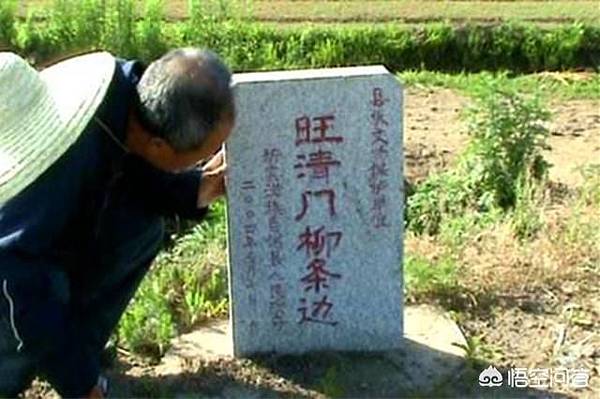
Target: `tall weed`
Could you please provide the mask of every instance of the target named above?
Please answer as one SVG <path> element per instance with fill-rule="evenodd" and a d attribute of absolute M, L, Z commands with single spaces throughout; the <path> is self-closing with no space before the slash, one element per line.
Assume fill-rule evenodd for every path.
<path fill-rule="evenodd" d="M 407 219 L 410 228 L 417 233 L 438 234 L 444 221 L 470 213 L 474 216 L 469 221 L 486 219 L 486 215 L 499 209 L 504 211 L 515 208 L 519 194 L 521 201 L 520 216 L 524 217 L 525 205 L 540 181 L 545 177 L 549 166 L 542 156 L 542 151 L 547 148 L 546 142 L 548 131 L 544 124 L 551 117 L 542 104 L 538 94 L 528 97 L 521 95 L 515 86 L 506 85 L 506 81 L 491 79 L 478 88 L 474 106 L 468 111 L 470 143 L 464 153 L 459 158 L 456 166 L 446 171 L 434 174 L 418 186 L 408 202 Z M 533 223 L 527 228 L 521 223 L 517 229 L 519 235 L 528 235 L 535 229 Z M 530 221 L 532 216 L 528 215 L 525 219 L 521 218 L 521 222 Z"/>
<path fill-rule="evenodd" d="M 475 196 L 482 198 L 490 196 L 491 203 L 505 209 L 515 206 L 517 186 L 525 174 L 538 181 L 546 175 L 549 166 L 542 156 L 542 151 L 548 148 L 546 141 L 549 133 L 545 124 L 550 118 L 550 114 L 545 108 L 538 93 L 528 97 L 520 94 L 515 86 L 503 80 L 491 79 L 480 91 L 475 98 L 475 105 L 468 112 L 470 143 L 464 155 L 461 159 L 459 168 L 466 172 L 470 172 L 476 191 Z"/>

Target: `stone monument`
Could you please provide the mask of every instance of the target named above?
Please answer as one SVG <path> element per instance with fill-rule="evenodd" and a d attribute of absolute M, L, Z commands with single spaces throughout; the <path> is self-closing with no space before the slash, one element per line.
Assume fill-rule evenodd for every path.
<path fill-rule="evenodd" d="M 234 76 L 236 101 L 238 105 L 236 127 L 226 146 L 228 169 L 228 231 L 231 325 L 234 354 L 240 356 L 272 352 L 287 354 L 326 350 L 347 351 L 378 351 L 398 348 L 402 344 L 403 330 L 402 260 L 404 190 L 403 186 L 402 89 L 395 77 L 382 66 L 239 74 Z"/>

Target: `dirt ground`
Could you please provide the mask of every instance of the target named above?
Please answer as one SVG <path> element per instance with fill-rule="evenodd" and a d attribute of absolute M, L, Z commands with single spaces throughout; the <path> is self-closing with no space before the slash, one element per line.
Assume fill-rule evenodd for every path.
<path fill-rule="evenodd" d="M 461 110 L 468 106 L 468 100 L 449 89 L 435 89 L 427 90 L 409 89 L 406 94 L 405 117 L 405 137 L 406 177 L 411 182 L 420 181 L 433 170 L 445 167 L 467 143 L 466 125 L 460 118 Z M 552 165 L 550 172 L 550 179 L 573 187 L 581 184 L 581 176 L 577 167 L 594 163 L 600 163 L 600 101 L 584 100 L 553 103 L 550 108 L 554 118 L 549 127 L 551 135 L 549 142 L 551 149 L 543 155 Z"/>
<path fill-rule="evenodd" d="M 532 287 L 519 283 L 519 277 L 508 277 L 516 282 L 514 288 L 507 290 L 502 298 L 495 298 L 503 303 L 498 310 L 480 315 L 470 315 L 459 323 L 467 336 L 480 337 L 501 351 L 502 355 L 497 361 L 502 364 L 530 368 L 562 365 L 566 367 L 585 367 L 592 371 L 590 385 L 594 387 L 594 391 L 579 392 L 565 392 L 569 396 L 592 397 L 600 396 L 600 277 L 597 272 L 586 276 L 584 281 L 565 280 L 553 286 Z M 466 125 L 459 116 L 461 111 L 468 103 L 467 99 L 450 90 L 437 89 L 433 90 L 407 90 L 406 99 L 405 150 L 407 179 L 412 183 L 421 180 L 434 170 L 446 167 L 466 144 Z M 550 108 L 553 116 L 549 129 L 551 134 L 549 142 L 551 148 L 543 155 L 551 163 L 550 180 L 570 189 L 577 187 L 582 183 L 581 166 L 600 163 L 600 101 L 578 100 L 552 103 Z M 509 257 L 512 249 L 507 245 L 498 257 Z M 518 273 L 527 270 L 527 264 L 523 267 L 505 272 Z M 407 249 L 416 243 L 408 242 Z M 506 259 L 506 265 L 514 263 Z M 480 302 L 478 308 L 485 309 Z"/>
<path fill-rule="evenodd" d="M 581 393 L 567 392 L 563 395 L 555 393 L 557 397 L 598 397 L 600 390 L 600 276 L 586 282 L 566 281 L 557 287 L 538 287 L 530 290 L 516 289 L 499 299 L 505 304 L 492 312 L 468 316 L 458 323 L 466 335 L 483 337 L 501 350 L 500 364 L 521 367 L 549 367 L 549 362 L 567 367 L 586 367 L 591 370 L 591 385 L 595 388 Z M 270 359 L 252 362 L 245 360 L 200 361 L 189 365 L 189 373 L 166 377 L 156 376 L 154 366 L 121 352 L 114 367 L 109 373 L 112 378 L 115 396 L 242 397 L 317 397 L 336 396 L 336 392 L 323 384 L 323 376 L 331 365 L 328 359 L 294 359 L 288 362 Z M 434 170 L 446 167 L 466 144 L 465 125 L 459 118 L 460 112 L 468 103 L 467 99 L 448 89 L 409 89 L 405 96 L 405 137 L 406 177 L 412 183 L 421 180 Z M 551 127 L 550 144 L 552 148 L 546 155 L 553 166 L 550 172 L 551 179 L 571 187 L 579 186 L 581 179 L 577 167 L 585 164 L 600 163 L 600 101 L 578 100 L 551 104 L 554 117 Z M 473 391 L 473 383 L 465 384 L 464 379 L 476 380 L 476 376 L 462 376 L 443 395 L 458 396 L 489 393 Z M 38 382 L 25 396 L 29 398 L 53 396 L 44 384 Z M 377 390 L 366 389 L 364 397 L 377 396 Z M 549 392 L 528 393 L 528 395 L 547 397 Z M 585 317 L 573 317 L 584 308 Z"/>

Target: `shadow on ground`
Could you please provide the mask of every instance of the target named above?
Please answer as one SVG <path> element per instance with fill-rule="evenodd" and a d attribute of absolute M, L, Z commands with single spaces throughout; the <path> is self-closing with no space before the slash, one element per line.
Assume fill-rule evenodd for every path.
<path fill-rule="evenodd" d="M 205 397 L 228 398 L 289 397 L 351 397 L 355 398 L 422 397 L 462 397 L 466 395 L 480 397 L 549 397 L 562 398 L 569 397 L 554 392 L 524 388 L 509 388 L 506 381 L 508 370 L 499 369 L 505 383 L 500 387 L 480 387 L 478 381 L 479 373 L 490 365 L 486 362 L 464 358 L 439 351 L 406 338 L 403 349 L 381 353 L 339 353 L 325 352 L 299 356 L 262 356 L 251 359 L 224 359 L 189 361 L 178 374 L 166 375 L 141 374 L 137 375 L 124 374 L 117 371 L 113 377 L 114 384 L 113 397 Z"/>

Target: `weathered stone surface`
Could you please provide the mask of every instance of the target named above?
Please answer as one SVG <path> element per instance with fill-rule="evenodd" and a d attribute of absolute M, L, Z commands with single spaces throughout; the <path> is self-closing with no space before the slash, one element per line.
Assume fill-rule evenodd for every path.
<path fill-rule="evenodd" d="M 434 387 L 447 381 L 458 375 L 464 364 L 464 360 L 466 341 L 458 325 L 440 310 L 428 305 L 407 306 L 404 312 L 405 324 L 404 339 L 402 348 L 396 351 L 387 352 L 384 357 L 395 364 L 406 378 L 403 384 L 405 390 L 409 391 L 424 392 L 428 386 Z"/>
<path fill-rule="evenodd" d="M 358 67 L 322 70 L 243 74 L 234 77 L 238 113 L 235 131 L 227 144 L 228 180 L 228 226 L 232 328 L 235 354 L 241 356 L 264 352 L 293 353 L 321 350 L 371 351 L 392 349 L 400 344 L 402 336 L 402 230 L 403 222 L 402 91 L 397 80 L 382 67 Z"/>

